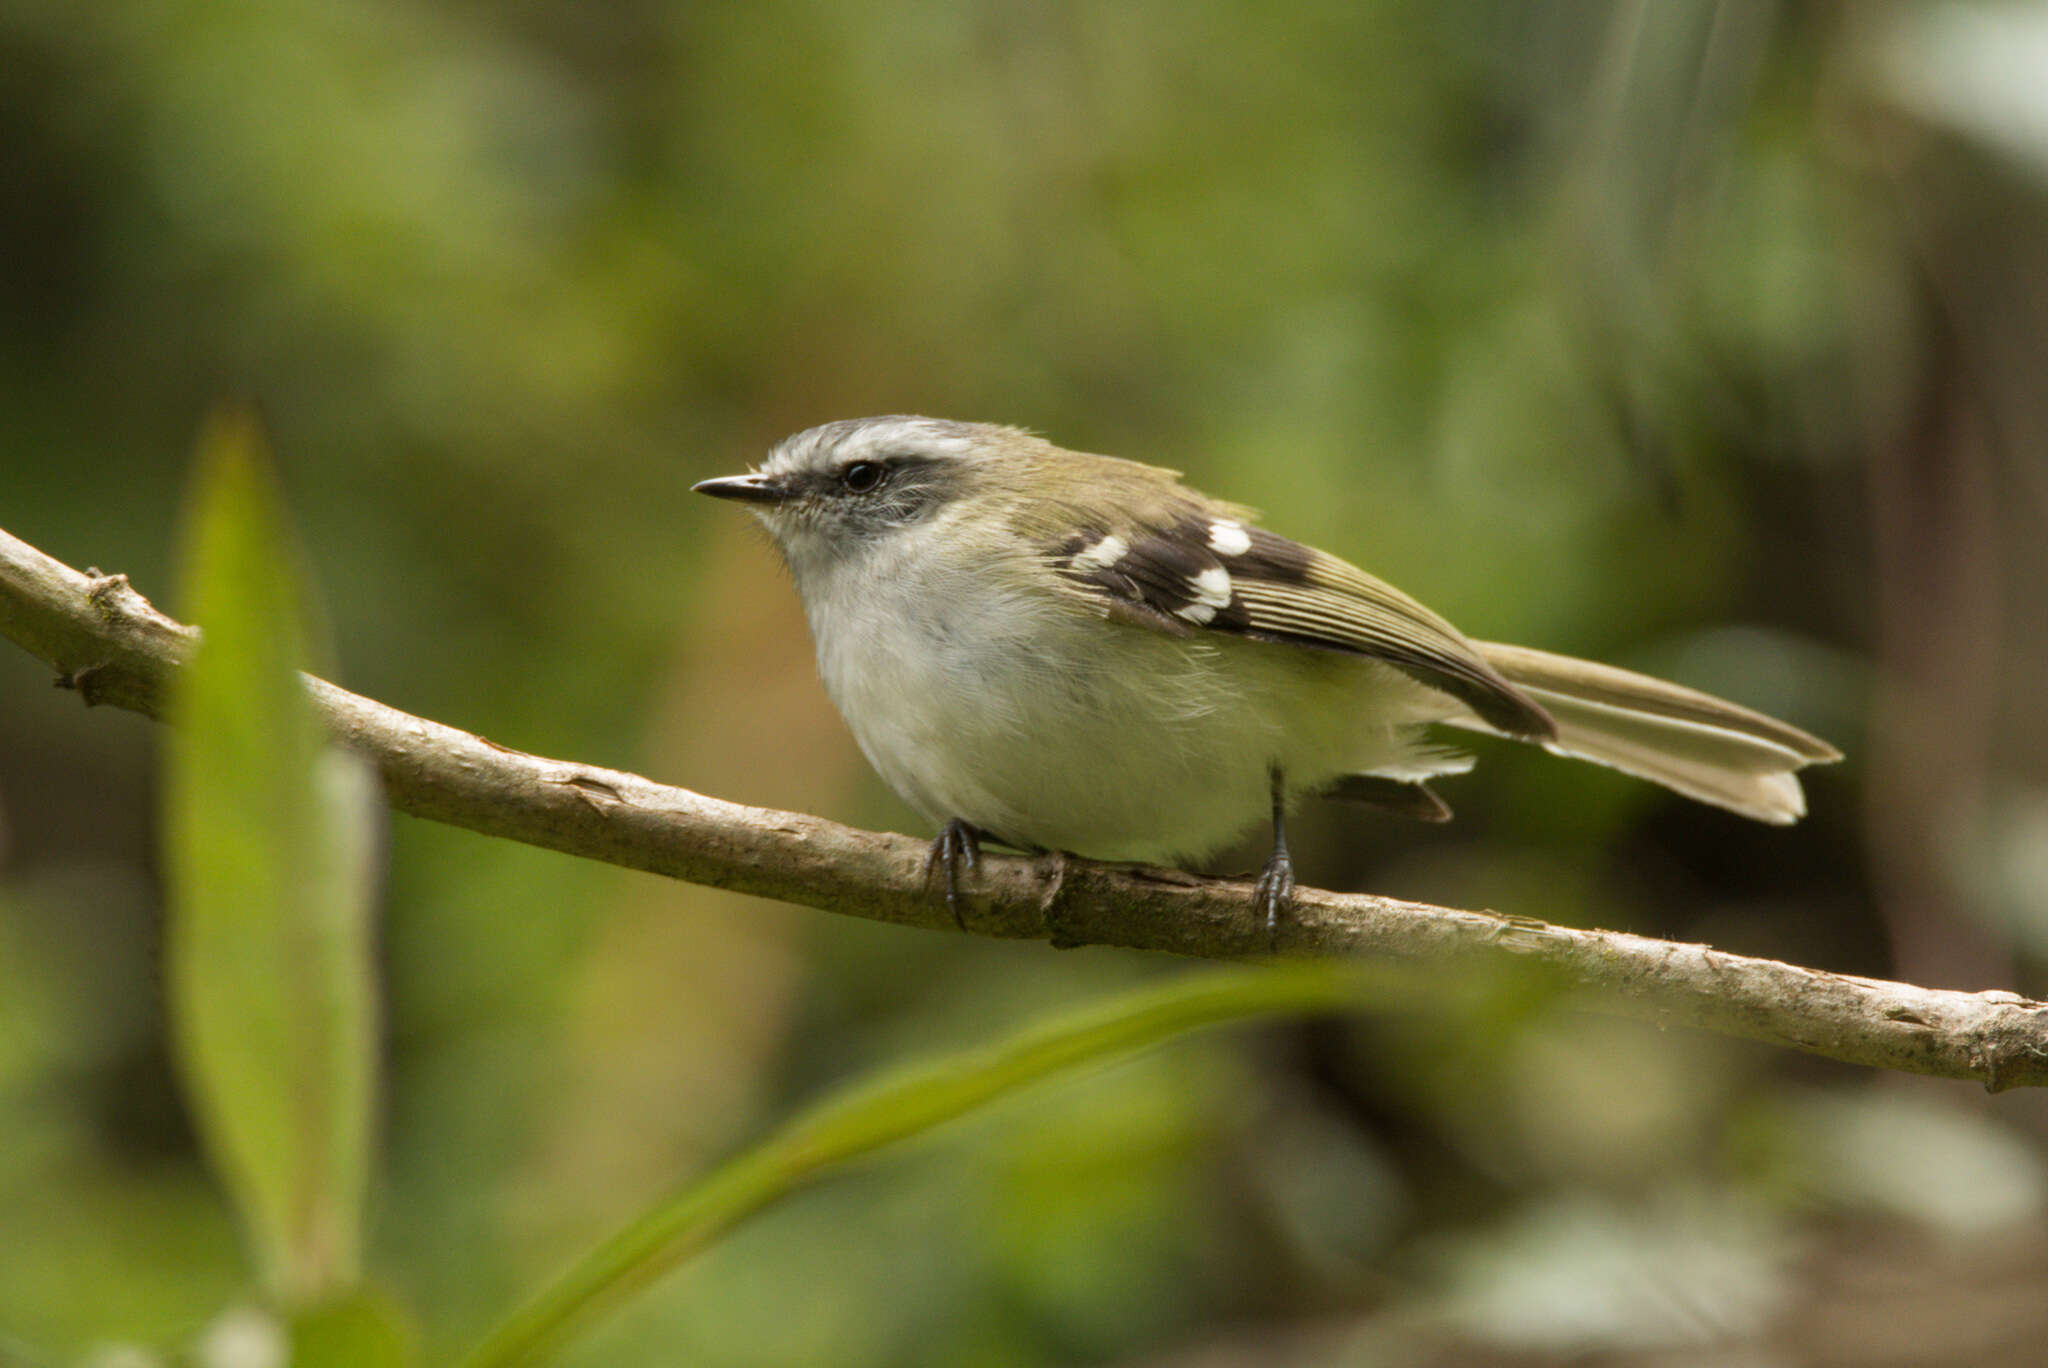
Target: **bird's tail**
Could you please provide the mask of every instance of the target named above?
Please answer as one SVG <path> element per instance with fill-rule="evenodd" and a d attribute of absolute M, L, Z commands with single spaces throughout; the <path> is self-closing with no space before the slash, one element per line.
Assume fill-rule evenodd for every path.
<path fill-rule="evenodd" d="M 1629 671 L 1521 647 L 1481 642 L 1473 644 L 1496 670 L 1550 713 L 1557 723 L 1556 738 L 1538 742 L 1553 753 L 1603 764 L 1664 786 L 1693 799 L 1772 824 L 1790 824 L 1806 813 L 1804 796 L 1795 772 L 1808 765 L 1840 760 L 1839 750 L 1795 727 L 1703 693 Z M 1451 719 L 1452 724 L 1475 730 L 1494 731 L 1474 714 Z"/>

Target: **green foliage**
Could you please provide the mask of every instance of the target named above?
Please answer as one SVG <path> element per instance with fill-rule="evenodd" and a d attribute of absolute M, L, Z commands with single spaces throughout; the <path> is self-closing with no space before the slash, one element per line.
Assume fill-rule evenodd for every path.
<path fill-rule="evenodd" d="M 381 1292 L 360 1287 L 345 1296 L 302 1309 L 291 1319 L 289 1335 L 289 1362 L 292 1368 L 399 1368 L 414 1361 L 417 1340 L 409 1317 L 393 1298 Z"/>
<path fill-rule="evenodd" d="M 309 655 L 303 593 L 259 430 L 251 415 L 230 410 L 213 418 L 202 438 L 182 561 L 186 614 L 205 634 L 170 706 L 162 824 L 168 880 L 167 973 L 170 1011 L 181 1074 L 212 1161 L 238 1209 L 264 1286 L 287 1307 L 316 1303 L 351 1289 L 359 1273 L 374 1110 L 378 997 L 372 969 L 374 849 L 379 797 L 363 762 L 327 746 L 298 674 Z"/>
<path fill-rule="evenodd" d="M 1286 1013 L 1325 1013 L 1359 1005 L 1375 986 L 1385 992 L 1396 980 L 1352 966 L 1293 964 L 1189 976 L 1058 1014 L 987 1046 L 904 1064 L 833 1095 L 630 1223 L 512 1317 L 465 1361 L 467 1368 L 495 1368 L 530 1361 L 553 1345 L 578 1319 L 647 1282 L 698 1251 L 740 1221 L 805 1183 L 881 1148 L 916 1136 L 1047 1078 L 1084 1071 L 1208 1025 Z"/>

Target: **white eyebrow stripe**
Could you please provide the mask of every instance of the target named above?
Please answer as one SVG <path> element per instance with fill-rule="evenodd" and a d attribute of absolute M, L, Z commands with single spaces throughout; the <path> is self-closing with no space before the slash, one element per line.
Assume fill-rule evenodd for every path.
<path fill-rule="evenodd" d="M 1220 556 L 1242 556 L 1251 549 L 1251 540 L 1248 532 L 1242 523 L 1235 520 L 1219 519 L 1210 523 L 1208 548 Z"/>
<path fill-rule="evenodd" d="M 928 421 L 905 420 L 868 423 L 856 434 L 841 443 L 841 453 L 871 455 L 902 447 L 917 453 L 937 452 L 959 454 L 969 449 L 971 443 L 962 437 L 945 434 Z"/>

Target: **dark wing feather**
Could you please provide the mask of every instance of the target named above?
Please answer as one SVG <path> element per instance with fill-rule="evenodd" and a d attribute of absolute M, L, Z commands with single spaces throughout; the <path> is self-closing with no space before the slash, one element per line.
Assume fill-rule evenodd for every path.
<path fill-rule="evenodd" d="M 1339 559 L 1228 517 L 1181 509 L 1172 519 L 1114 530 L 1096 527 L 1070 537 L 1050 552 L 1055 570 L 1103 612 L 1124 621 L 1181 636 L 1198 629 L 1289 645 L 1346 652 L 1384 661 L 1428 685 L 1455 696 L 1500 732 L 1540 739 L 1555 736 L 1555 724 L 1543 708 L 1511 684 L 1454 628 L 1415 600 Z"/>

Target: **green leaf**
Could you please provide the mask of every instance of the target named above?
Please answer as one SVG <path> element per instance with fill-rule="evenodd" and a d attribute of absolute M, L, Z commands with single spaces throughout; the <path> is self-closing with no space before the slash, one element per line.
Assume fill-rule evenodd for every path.
<path fill-rule="evenodd" d="M 307 1309 L 294 1316 L 290 1328 L 290 1368 L 401 1368 L 416 1361 L 416 1332 L 402 1308 L 381 1292 L 361 1289 L 348 1297 Z"/>
<path fill-rule="evenodd" d="M 376 993 L 371 963 L 374 849 L 381 810 L 365 765 L 327 745 L 298 673 L 309 651 L 301 590 L 259 428 L 247 413 L 216 415 L 203 434 L 181 565 L 186 613 L 203 628 L 203 640 L 171 699 L 163 814 L 168 887 L 167 976 L 174 1045 L 191 1108 L 214 1166 L 239 1211 L 265 1287 L 288 1307 L 320 1302 L 353 1286 L 357 1276 L 375 1082 Z"/>
<path fill-rule="evenodd" d="M 733 1226 L 810 1180 L 885 1146 L 924 1132 L 1048 1077 L 1089 1069 L 1204 1026 L 1276 1014 L 1325 1012 L 1414 996 L 1417 982 L 1356 966 L 1304 963 L 1200 973 L 1056 1016 L 989 1047 L 944 1055 L 892 1071 L 826 1099 L 760 1143 L 665 1199 L 578 1262 L 509 1319 L 465 1360 L 466 1368 L 495 1368 L 531 1360 L 554 1348 L 574 1326 L 701 1250 Z"/>

